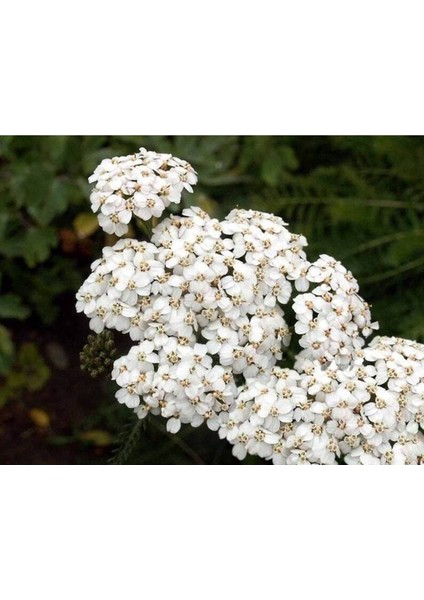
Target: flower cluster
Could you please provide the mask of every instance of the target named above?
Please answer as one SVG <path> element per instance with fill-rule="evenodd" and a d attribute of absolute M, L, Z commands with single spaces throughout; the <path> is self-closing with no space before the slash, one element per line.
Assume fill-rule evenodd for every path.
<path fill-rule="evenodd" d="M 293 307 L 296 314 L 295 332 L 301 335 L 299 343 L 303 350 L 298 355 L 295 367 L 301 370 L 305 359 L 317 359 L 321 364 L 325 365 L 332 361 L 344 366 L 349 365 L 355 354 L 365 343 L 364 338 L 368 337 L 373 329 L 378 328 L 378 323 L 371 323 L 371 315 L 369 305 L 358 295 L 359 287 L 355 278 L 340 262 L 327 255 L 322 255 L 315 263 L 311 264 L 306 274 L 306 279 L 316 286 L 308 293 L 299 294 L 294 300 Z"/>
<path fill-rule="evenodd" d="M 424 345 L 397 338 L 377 337 L 368 347 L 358 353 L 349 368 L 342 369 L 334 362 L 324 368 L 317 360 L 305 362 L 305 370 L 302 374 L 295 370 L 274 368 L 266 383 L 250 378 L 226 415 L 221 415 L 217 427 L 219 435 L 234 445 L 233 453 L 241 460 L 249 453 L 273 460 L 273 464 L 336 464 L 343 459 L 346 464 L 424 464 Z"/>
<path fill-rule="evenodd" d="M 93 263 L 92 272 L 77 293 L 77 310 L 86 314 L 95 333 L 112 328 L 128 335 L 135 342 L 129 353 L 115 361 L 112 376 L 120 388 L 115 397 L 142 418 L 150 413 L 167 418 L 167 430 L 175 434 L 184 423 L 197 427 L 203 423 L 233 444 L 233 454 L 242 460 L 249 452 L 278 464 L 317 463 L 382 464 L 415 464 L 424 460 L 424 346 L 395 338 L 377 338 L 367 347 L 364 340 L 379 326 L 371 320 L 370 306 L 359 296 L 359 286 L 351 273 L 327 254 L 310 264 L 305 253 L 306 239 L 290 232 L 281 218 L 254 210 L 234 210 L 222 221 L 209 217 L 201 208 L 192 208 L 165 219 L 153 229 L 151 241 L 119 240 L 114 246 L 104 248 L 102 258 Z M 101 190 L 134 203 L 131 214 L 148 218 L 148 212 L 139 213 L 140 199 L 154 193 L 157 177 L 180 196 L 182 188 L 196 182 L 193 169 L 180 160 L 142 150 L 139 155 L 104 161 L 95 171 L 97 195 Z M 103 208 L 121 205 L 107 196 L 97 207 Z M 140 192 L 142 177 L 150 182 Z"/>
<path fill-rule="evenodd" d="M 124 390 L 118 393 L 118 399 L 132 408 L 140 405 L 139 415 L 151 409 L 169 418 L 168 427 L 174 429 L 176 421 L 196 425 L 205 420 L 215 419 L 222 410 L 228 410 L 237 393 L 236 378 L 238 384 L 250 377 L 267 378 L 269 370 L 280 360 L 290 341 L 290 333 L 282 305 L 287 304 L 292 294 L 292 280 L 303 289 L 307 283 L 303 276 L 308 267 L 303 249 L 306 242 L 303 237 L 290 234 L 281 219 L 253 211 L 233 211 L 224 222 L 212 219 L 201 209 L 185 209 L 182 216 L 166 219 L 155 228 L 151 243 L 127 239 L 118 241 L 113 248 L 104 248 L 103 257 L 92 264 L 92 272 L 77 294 L 77 311 L 84 312 L 90 319 L 90 327 L 99 334 L 105 327 L 129 334 L 132 340 L 142 342 L 118 362 L 113 376 Z M 143 367 L 139 362 L 134 363 L 134 356 L 146 353 L 137 349 L 147 342 L 151 345 L 155 360 Z M 121 371 L 132 374 L 130 378 L 122 376 Z M 164 386 L 164 376 L 170 384 Z"/>
<path fill-rule="evenodd" d="M 192 187 L 197 181 L 197 176 L 190 164 L 168 154 L 161 154 L 140 148 L 137 154 L 109 159 L 104 159 L 89 179 L 90 183 L 97 182 L 90 196 L 92 212 L 100 212 L 98 216 L 99 224 L 107 233 L 121 236 L 128 232 L 128 224 L 134 215 L 146 221 L 154 217 L 160 217 L 165 209 L 172 203 L 176 204 L 180 203 L 183 188 L 192 193 Z"/>

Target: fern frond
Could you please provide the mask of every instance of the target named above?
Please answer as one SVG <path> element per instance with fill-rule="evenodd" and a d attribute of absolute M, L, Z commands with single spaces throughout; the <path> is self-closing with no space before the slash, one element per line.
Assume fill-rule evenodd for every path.
<path fill-rule="evenodd" d="M 132 420 L 123 427 L 119 435 L 118 442 L 119 444 L 118 448 L 113 451 L 113 455 L 107 463 L 115 465 L 121 465 L 126 463 L 135 450 L 142 430 L 145 425 L 145 420 L 137 418 L 135 422 L 133 417 Z"/>

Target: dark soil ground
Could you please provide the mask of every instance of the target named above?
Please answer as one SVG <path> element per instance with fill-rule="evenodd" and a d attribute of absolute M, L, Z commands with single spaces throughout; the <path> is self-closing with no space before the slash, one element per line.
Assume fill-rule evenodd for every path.
<path fill-rule="evenodd" d="M 78 436 L 90 426 L 90 415 L 95 415 L 104 401 L 102 390 L 102 384 L 80 371 L 79 354 L 83 347 L 87 336 L 87 321 L 75 314 L 73 298 L 65 297 L 61 303 L 61 313 L 55 327 L 42 329 L 29 326 L 19 326 L 13 331 L 15 343 L 34 342 L 48 364 L 51 375 L 46 385 L 39 392 L 21 392 L 14 398 L 10 399 L 0 411 L 0 462 L 4 464 L 79 464 L 105 461 L 110 451 L 108 446 L 99 447 L 91 443 L 82 443 Z M 51 424 L 46 427 L 37 426 L 30 417 L 30 410 L 39 408 L 48 415 Z"/>

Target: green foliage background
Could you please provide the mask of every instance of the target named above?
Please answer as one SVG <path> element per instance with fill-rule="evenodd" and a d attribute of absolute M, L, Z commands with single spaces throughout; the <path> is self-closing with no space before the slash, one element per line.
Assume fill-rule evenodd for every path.
<path fill-rule="evenodd" d="M 170 152 L 192 163 L 200 178 L 193 195 L 185 194 L 184 205 L 199 205 L 219 217 L 224 215 L 235 206 L 265 210 L 282 216 L 293 231 L 305 234 L 309 242 L 309 258 L 316 258 L 321 253 L 333 254 L 355 273 L 361 288 L 361 295 L 373 305 L 373 317 L 380 321 L 380 332 L 424 341 L 424 137 L 263 137 L 263 136 L 145 136 L 0 137 L 0 403 L 12 400 L 16 389 L 10 379 L 20 360 L 15 333 L 18 321 L 42 328 L 60 326 L 62 299 L 74 293 L 86 276 L 91 262 L 110 241 L 95 225 L 88 212 L 90 187 L 87 178 L 102 158 L 132 153 L 141 146 L 161 152 Z M 122 423 L 123 413 L 108 413 L 108 422 L 101 426 L 114 427 L 110 423 Z M 44 384 L 47 372 L 41 355 L 38 379 Z M 154 462 L 156 456 L 139 454 L 135 462 Z M 4 389 L 12 385 L 13 394 L 4 394 Z M 165 453 L 163 460 L 176 461 Z"/>

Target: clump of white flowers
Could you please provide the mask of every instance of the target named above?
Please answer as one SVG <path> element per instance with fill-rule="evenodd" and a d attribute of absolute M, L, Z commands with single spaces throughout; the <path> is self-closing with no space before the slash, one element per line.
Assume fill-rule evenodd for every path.
<path fill-rule="evenodd" d="M 172 203 L 176 204 L 180 203 L 183 188 L 192 193 L 192 185 L 197 182 L 197 176 L 190 164 L 168 154 L 161 154 L 140 149 L 137 154 L 103 160 L 89 179 L 89 183 L 97 182 L 90 196 L 92 212 L 99 212 L 98 218 L 100 226 L 109 234 L 124 235 L 128 230 L 128 224 L 134 215 L 145 221 L 149 220 L 153 217 L 160 217 L 165 209 Z"/>
<path fill-rule="evenodd" d="M 92 330 L 100 334 L 106 327 L 129 335 L 134 343 L 128 354 L 115 361 L 112 376 L 118 385 L 117 400 L 135 411 L 140 419 L 151 413 L 167 419 L 167 430 L 175 434 L 184 423 L 196 427 L 204 423 L 233 445 L 233 454 L 242 461 L 248 453 L 270 460 L 275 464 L 415 464 L 424 462 L 424 345 L 395 338 L 376 337 L 367 347 L 364 340 L 379 326 L 371 320 L 370 306 L 360 297 L 358 283 L 340 262 L 325 254 L 312 264 L 306 259 L 306 237 L 291 233 L 282 218 L 252 210 L 234 210 L 222 221 L 210 217 L 200 208 L 183 209 L 181 216 L 168 216 L 154 227 L 150 241 L 120 240 L 112 247 L 103 248 L 103 257 L 92 264 L 92 272 L 77 293 L 77 311 L 86 313 Z M 133 214 L 145 220 L 160 216 L 170 203 L 179 203 L 183 188 L 189 191 L 198 178 L 189 164 L 174 157 L 142 150 L 136 155 L 104 160 L 89 181 L 98 181 L 91 197 L 93 210 L 100 210 L 99 222 L 107 232 L 123 235 Z"/>

